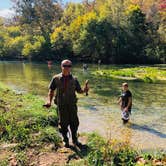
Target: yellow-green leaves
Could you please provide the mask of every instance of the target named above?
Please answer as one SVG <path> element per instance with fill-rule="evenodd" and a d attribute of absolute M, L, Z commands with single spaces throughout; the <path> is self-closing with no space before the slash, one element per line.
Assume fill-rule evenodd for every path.
<path fill-rule="evenodd" d="M 45 42 L 45 40 L 43 36 L 35 36 L 31 38 L 31 40 L 26 41 L 25 45 L 24 46 L 22 51 L 22 55 L 26 56 L 30 56 L 34 54 L 39 52 L 42 47 L 42 46 Z"/>
<path fill-rule="evenodd" d="M 54 29 L 54 31 L 51 35 L 51 43 L 53 43 L 58 39 L 60 35 L 63 31 L 63 28 L 62 27 L 58 27 Z"/>
<path fill-rule="evenodd" d="M 126 11 L 126 14 L 130 14 L 134 11 L 140 10 L 140 7 L 137 5 L 132 5 L 128 6 L 128 7 Z"/>
<path fill-rule="evenodd" d="M 21 28 L 18 26 L 10 26 L 6 28 L 6 30 L 9 36 L 12 37 L 16 37 L 21 35 Z"/>

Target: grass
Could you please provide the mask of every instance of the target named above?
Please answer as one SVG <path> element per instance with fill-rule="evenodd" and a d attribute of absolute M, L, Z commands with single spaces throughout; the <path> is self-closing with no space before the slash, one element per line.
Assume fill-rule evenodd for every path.
<path fill-rule="evenodd" d="M 115 140 L 108 140 L 104 139 L 98 135 L 94 133 L 94 134 L 89 135 L 89 142 L 88 144 L 91 149 L 91 151 L 88 156 L 88 161 L 90 164 L 91 165 L 98 165 L 96 166 L 103 165 L 114 165 L 118 166 L 122 165 L 126 165 L 131 166 L 129 165 L 134 165 L 136 157 L 137 155 L 138 157 L 138 153 L 133 149 L 126 143 L 119 142 Z"/>
<path fill-rule="evenodd" d="M 165 68 L 155 67 L 130 67 L 125 68 L 110 69 L 102 70 L 98 70 L 91 73 L 97 76 L 101 76 L 111 78 L 120 79 L 124 79 L 133 80 L 142 81 L 148 83 L 154 83 L 159 82 L 166 81 L 166 70 L 163 69 Z"/>
<path fill-rule="evenodd" d="M 80 165 L 85 165 L 85 162 L 87 165 L 94 166 L 141 166 L 145 165 L 147 166 L 151 166 L 156 164 L 160 162 L 161 166 L 162 165 L 166 164 L 166 154 L 163 152 L 151 153 L 147 153 L 139 151 L 138 151 L 133 148 L 126 142 L 121 142 L 117 140 L 107 139 L 105 139 L 99 135 L 95 133 L 93 133 L 88 135 L 88 146 L 90 150 L 89 151 L 88 155 L 84 161 L 79 161 L 81 162 L 77 164 Z"/>
<path fill-rule="evenodd" d="M 75 161 L 67 165 L 72 166 L 86 166 L 84 165 L 91 166 L 153 166 L 158 164 L 162 165 L 166 165 L 166 155 L 164 152 L 160 152 L 154 153 L 138 151 L 133 148 L 126 142 L 121 142 L 117 140 L 107 139 L 100 136 L 100 135 L 96 133 L 92 133 L 87 135 L 88 139 L 88 147 L 89 147 L 87 156 L 81 160 L 75 162 Z"/>
<path fill-rule="evenodd" d="M 48 142 L 56 144 L 54 146 L 58 146 L 60 142 L 60 138 L 59 138 L 56 126 L 57 126 L 57 117 L 56 112 L 54 108 L 47 110 L 42 107 L 43 103 L 43 102 L 40 98 L 30 94 L 18 94 L 8 89 L 1 84 L 0 87 L 1 90 L 0 93 L 0 140 L 1 142 L 16 143 L 17 145 L 15 149 L 19 150 L 23 150 L 29 147 L 33 144 L 37 145 L 39 142 L 41 147 L 43 146 L 41 145 Z"/>

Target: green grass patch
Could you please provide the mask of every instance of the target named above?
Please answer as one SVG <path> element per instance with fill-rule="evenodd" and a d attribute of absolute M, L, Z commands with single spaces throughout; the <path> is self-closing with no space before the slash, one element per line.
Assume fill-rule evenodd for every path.
<path fill-rule="evenodd" d="M 88 161 L 90 165 L 98 165 L 96 166 L 103 165 L 125 165 L 134 165 L 136 157 L 139 154 L 127 144 L 116 141 L 103 139 L 103 138 L 96 134 L 93 134 L 89 136 L 88 141 L 88 146 L 89 146 L 91 150 L 88 156 Z"/>
<path fill-rule="evenodd" d="M 28 165 L 28 159 L 26 153 L 27 152 L 22 151 L 24 152 L 20 152 L 16 154 L 17 165 L 23 166 L 24 165 Z"/>
<path fill-rule="evenodd" d="M 3 142 L 13 143 L 17 143 L 17 145 L 16 149 L 18 150 L 22 150 L 35 144 L 40 143 L 41 147 L 43 143 L 54 143 L 57 147 L 60 142 L 60 139 L 58 134 L 56 130 L 57 124 L 57 117 L 55 108 L 51 108 L 48 110 L 42 107 L 42 106 L 44 102 L 38 97 L 31 94 L 18 94 L 9 89 L 5 88 L 1 83 L 0 88 L 1 88 L 0 95 L 0 141 Z"/>
<path fill-rule="evenodd" d="M 57 129 L 56 131 L 54 127 L 48 127 L 41 130 L 41 135 L 39 140 L 42 142 L 54 143 L 56 147 L 57 145 L 58 147 L 58 144 L 61 140 L 58 134 L 58 133 Z"/>
<path fill-rule="evenodd" d="M 5 160 L 0 161 L 0 166 L 8 166 L 9 164 L 8 159 L 3 159 Z"/>
<path fill-rule="evenodd" d="M 121 142 L 117 140 L 108 139 L 104 138 L 99 135 L 95 133 L 93 133 L 88 135 L 88 144 L 87 144 L 89 148 L 87 157 L 76 164 L 70 164 L 73 165 L 87 165 L 102 166 L 100 165 L 109 166 L 132 166 L 149 165 L 147 166 L 155 165 L 158 161 L 162 163 L 164 166 L 166 159 L 166 154 L 163 152 L 157 152 L 153 153 L 147 152 L 147 153 L 136 150 L 130 146 L 127 142 Z"/>
<path fill-rule="evenodd" d="M 93 75 L 105 77 L 117 79 L 122 79 L 135 80 L 142 81 L 148 83 L 154 83 L 159 82 L 166 81 L 166 69 L 158 67 L 131 67 L 129 68 L 119 68 L 113 69 L 99 70 L 92 72 Z"/>

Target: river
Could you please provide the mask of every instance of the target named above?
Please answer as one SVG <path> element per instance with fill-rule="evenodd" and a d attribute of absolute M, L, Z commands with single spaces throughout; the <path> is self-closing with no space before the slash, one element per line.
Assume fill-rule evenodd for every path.
<path fill-rule="evenodd" d="M 94 131 L 110 139 L 116 139 L 128 142 L 130 145 L 142 150 L 149 151 L 162 150 L 166 151 L 166 84 L 154 84 L 132 81 L 128 81 L 130 89 L 133 95 L 133 105 L 131 118 L 129 123 L 125 125 L 122 123 L 120 109 L 116 102 L 121 92 L 121 84 L 124 80 L 114 80 L 106 78 L 94 77 L 91 73 L 91 71 L 113 67 L 110 65 L 94 65 L 90 64 L 87 71 L 83 71 L 82 64 L 74 64 L 72 70 L 73 75 L 77 76 L 79 82 L 83 85 L 86 79 L 89 79 L 90 89 L 88 96 L 78 94 L 79 99 L 78 104 L 80 122 L 79 131 L 80 133 L 85 132 L 90 132 Z M 51 65 L 44 63 L 16 62 L 0 61 L 0 81 L 8 85 L 16 91 L 24 93 L 25 92 L 30 92 L 45 99 L 48 91 L 48 85 L 53 75 L 60 72 L 60 65 L 55 63 Z M 166 65 L 164 67 L 166 70 Z"/>

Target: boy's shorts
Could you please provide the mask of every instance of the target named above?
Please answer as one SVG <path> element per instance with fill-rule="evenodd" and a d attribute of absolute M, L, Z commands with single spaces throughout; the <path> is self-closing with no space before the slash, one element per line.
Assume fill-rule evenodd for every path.
<path fill-rule="evenodd" d="M 122 115 L 122 119 L 125 120 L 129 120 L 130 111 L 129 113 L 129 111 L 125 111 L 123 110 L 121 114 Z"/>

